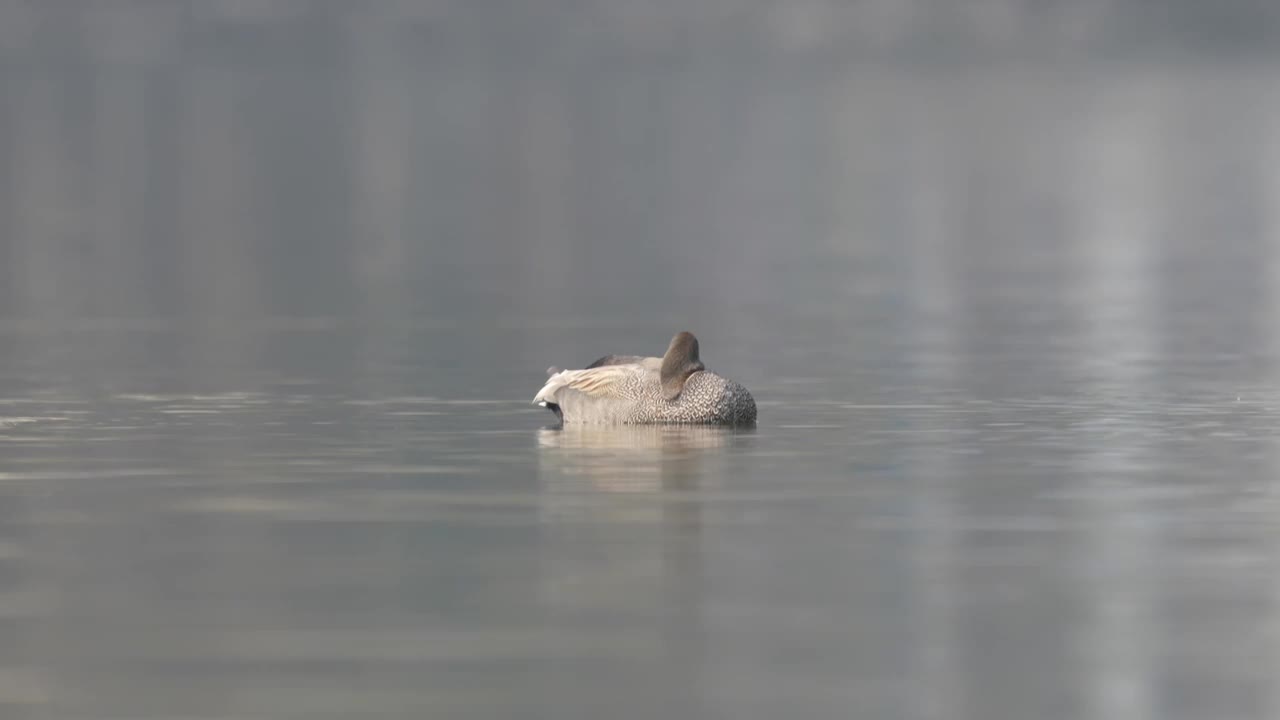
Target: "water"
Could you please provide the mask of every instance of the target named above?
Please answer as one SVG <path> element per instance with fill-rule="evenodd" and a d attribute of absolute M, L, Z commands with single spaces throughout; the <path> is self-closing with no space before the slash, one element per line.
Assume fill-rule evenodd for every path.
<path fill-rule="evenodd" d="M 207 32 L 175 60 L 160 40 L 121 62 L 8 63 L 0 87 L 0 224 L 0 716 L 7 718 L 502 718 L 1263 718 L 1280 716 L 1280 544 L 1275 517 L 1280 461 L 1278 78 L 1270 64 L 1232 61 L 902 67 L 787 56 L 734 58 L 724 47 L 671 59 L 579 45 L 527 65 L 456 44 L 429 53 L 360 25 L 335 50 Z M 529 404 L 549 365 L 582 365 L 605 353 L 658 353 L 680 328 L 698 333 L 707 366 L 750 387 L 761 409 L 757 429 L 555 428 L 551 414 Z"/>
<path fill-rule="evenodd" d="M 909 384 L 900 366 L 837 367 L 816 344 L 800 348 L 806 375 L 762 377 L 749 361 L 766 343 L 737 358 L 708 340 L 706 355 L 753 381 L 763 418 L 757 429 L 554 428 L 549 413 L 523 405 L 539 380 L 535 365 L 511 368 L 527 381 L 453 387 L 453 396 L 396 393 L 396 384 L 444 385 L 435 368 L 371 368 L 372 386 L 318 374 L 306 379 L 245 372 L 200 391 L 138 393 L 145 376 L 104 381 L 94 394 L 53 389 L 47 380 L 4 396 L 0 617 L 6 630 L 1 689 L 11 717 L 281 717 L 365 715 L 455 717 L 841 716 L 852 707 L 876 717 L 1267 717 L 1276 711 L 1275 465 L 1278 397 L 1268 389 L 1200 378 L 1189 390 L 1081 382 L 1073 393 L 1041 351 L 1015 353 L 1029 368 L 1009 385 L 1045 385 L 1043 394 L 983 389 L 992 374 L 978 363 L 945 379 L 924 374 Z M 326 330 L 316 342 L 348 345 L 351 336 Z"/>

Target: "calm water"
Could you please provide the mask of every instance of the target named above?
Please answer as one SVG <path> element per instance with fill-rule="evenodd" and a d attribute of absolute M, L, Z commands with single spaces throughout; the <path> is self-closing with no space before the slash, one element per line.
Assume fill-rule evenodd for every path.
<path fill-rule="evenodd" d="M 566 55 L 527 66 L 469 54 L 464 44 L 433 54 L 381 41 L 377 30 L 355 32 L 339 55 L 304 49 L 313 66 L 203 40 L 179 62 L 7 64 L 0 86 L 0 224 L 0 716 L 7 718 L 972 718 L 1263 718 L 1280 716 L 1280 289 L 1280 76 L 1267 66 L 1207 64 L 920 70 L 782 61 L 761 64 Z M 677 329 L 698 332 L 708 367 L 747 384 L 761 406 L 756 430 L 568 428 L 529 403 L 549 365 L 582 365 L 607 352 L 658 353 Z"/>

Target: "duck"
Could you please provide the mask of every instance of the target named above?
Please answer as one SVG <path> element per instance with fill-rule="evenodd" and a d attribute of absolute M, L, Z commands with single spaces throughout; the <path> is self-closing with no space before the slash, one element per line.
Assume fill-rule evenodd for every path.
<path fill-rule="evenodd" d="M 707 370 L 701 359 L 698 340 L 692 333 L 683 330 L 673 337 L 661 358 L 629 355 L 606 355 L 583 369 L 560 370 L 554 367 L 548 369 L 548 379 L 532 400 L 534 404 L 549 409 L 565 424 L 685 424 L 754 425 L 757 417 L 756 403 L 748 390 L 741 384 Z"/>

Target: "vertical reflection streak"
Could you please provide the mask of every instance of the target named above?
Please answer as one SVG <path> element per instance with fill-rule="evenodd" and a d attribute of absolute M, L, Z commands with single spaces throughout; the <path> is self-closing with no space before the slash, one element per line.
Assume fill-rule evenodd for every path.
<path fill-rule="evenodd" d="M 253 104 L 255 84 L 249 73 L 222 67 L 193 67 L 184 72 L 185 88 L 179 113 L 179 254 L 187 307 L 204 331 L 198 332 L 190 354 L 192 361 L 209 370 L 248 359 L 251 334 L 239 324 L 261 314 L 266 309 L 258 281 L 260 268 L 252 252 L 261 245 L 261 224 L 254 209 L 260 184 L 258 158 L 254 155 L 254 133 L 243 107 Z"/>
<path fill-rule="evenodd" d="M 355 163 L 354 182 L 352 188 L 353 270 L 371 316 L 384 316 L 404 304 L 403 271 L 409 261 L 406 204 L 409 193 L 409 168 L 413 121 L 409 90 L 400 70 L 404 63 L 398 51 L 400 38 L 386 15 L 375 12 L 352 18 L 348 41 L 352 70 L 353 136 L 350 140 Z"/>
<path fill-rule="evenodd" d="M 1269 386 L 1273 388 L 1280 387 L 1280 326 L 1276 323 L 1280 315 L 1280 163 L 1280 102 L 1276 102 L 1267 109 L 1268 121 L 1264 151 L 1267 161 L 1262 163 L 1262 178 L 1265 184 L 1263 230 L 1267 235 L 1265 246 L 1268 277 L 1266 302 L 1269 321 L 1257 324 L 1267 329 Z M 1271 588 L 1269 601 L 1268 636 L 1269 663 L 1272 668 L 1271 677 L 1280 677 L 1280 536 L 1273 535 L 1269 557 Z M 1280 436 L 1273 436 L 1266 461 L 1269 471 L 1265 474 L 1270 480 L 1264 491 L 1268 507 L 1275 508 L 1280 500 Z M 1263 707 L 1270 717 L 1280 716 L 1280 683 L 1268 683 Z"/>
<path fill-rule="evenodd" d="M 934 445 L 913 448 L 904 458 L 905 471 L 912 485 L 913 544 L 910 550 L 916 635 L 913 644 L 911 685 L 928 690 L 912 694 L 912 716 L 928 720 L 946 720 L 964 715 L 964 688 L 957 670 L 962 659 L 957 653 L 955 552 L 960 542 L 950 481 L 955 475 L 944 446 Z M 946 171 L 945 144 L 932 123 L 926 123 L 914 133 L 919 139 L 910 155 L 911 171 L 905 175 L 902 196 L 911 202 L 904 216 L 911 219 L 909 234 L 910 297 L 914 306 L 905 328 L 914 362 L 909 363 L 915 377 L 912 383 L 924 387 L 948 387 L 957 381 L 953 359 L 962 355 L 955 332 L 957 302 L 954 264 L 948 263 L 949 228 L 956 227 Z M 932 113 L 911 112 L 911 117 L 932 117 Z"/>
<path fill-rule="evenodd" d="M 1153 651 L 1151 554 L 1157 538 L 1125 487 L 1117 487 L 1115 479 L 1146 463 L 1146 439 L 1153 430 L 1129 405 L 1150 393 L 1143 366 L 1155 346 L 1154 297 L 1151 269 L 1157 230 L 1152 219 L 1162 212 L 1158 158 L 1170 150 L 1161 139 L 1159 98 L 1120 87 L 1098 107 L 1076 171 L 1078 191 L 1076 216 L 1081 218 L 1078 311 L 1083 327 L 1083 353 L 1079 358 L 1095 396 L 1093 421 L 1107 437 L 1124 436 L 1128 441 L 1089 443 L 1078 456 L 1083 519 L 1082 573 L 1093 588 L 1083 596 L 1090 600 L 1092 617 L 1082 647 L 1089 666 L 1091 717 L 1130 720 L 1153 717 L 1151 681 Z"/>
<path fill-rule="evenodd" d="M 93 109 L 90 230 L 95 271 L 92 275 L 96 305 L 127 314 L 137 311 L 141 304 L 140 290 L 145 285 L 141 273 L 147 266 L 139 251 L 143 230 L 147 184 L 146 174 L 148 145 L 145 133 L 145 74 L 129 68 L 117 69 L 109 67 L 95 74 Z"/>
<path fill-rule="evenodd" d="M 78 234 L 76 224 L 80 217 L 74 193 L 74 167 L 66 125 L 65 75 L 50 70 L 32 71 L 26 77 L 17 112 L 14 190 L 15 195 L 14 210 L 15 264 L 21 269 L 12 275 L 16 282 L 19 306 L 39 315 L 73 312 L 81 285 L 74 276 L 78 265 L 65 259 L 77 255 L 70 250 Z"/>

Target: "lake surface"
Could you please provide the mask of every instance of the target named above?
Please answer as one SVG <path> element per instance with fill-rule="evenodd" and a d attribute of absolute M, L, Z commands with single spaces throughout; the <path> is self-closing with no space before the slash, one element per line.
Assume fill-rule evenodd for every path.
<path fill-rule="evenodd" d="M 3 149 L 0 346 L 0 717 L 25 718 L 968 718 L 1264 719 L 1280 712 L 1280 204 L 1280 78 L 1269 65 L 1228 63 L 902 68 L 794 60 L 725 62 L 715 53 L 678 61 L 604 53 L 524 64 L 473 54 L 461 43 L 432 55 L 361 29 L 337 57 L 312 48 L 312 65 L 206 39 L 179 62 L 6 64 L 0 114 Z M 761 409 L 758 428 L 555 428 L 551 414 L 529 404 L 549 365 L 580 366 L 607 352 L 657 354 L 680 328 L 698 333 L 707 366 L 750 387 Z"/>

